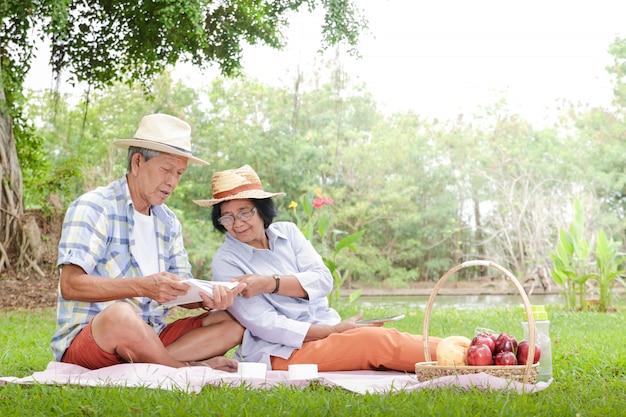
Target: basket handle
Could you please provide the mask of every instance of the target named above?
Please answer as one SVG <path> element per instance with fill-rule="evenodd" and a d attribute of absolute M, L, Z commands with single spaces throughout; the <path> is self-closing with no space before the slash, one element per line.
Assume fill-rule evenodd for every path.
<path fill-rule="evenodd" d="M 524 383 L 528 382 L 528 378 L 531 374 L 534 356 L 536 339 L 534 319 L 529 299 L 523 287 L 515 276 L 506 269 L 499 265 L 490 261 L 484 260 L 472 260 L 460 264 L 454 267 L 441 277 L 433 289 L 428 300 L 425 311 L 423 330 L 423 337 L 424 355 L 427 362 L 431 361 L 430 347 L 428 341 L 428 331 L 430 319 L 430 315 L 435 298 L 440 288 L 447 278 L 461 269 L 473 266 L 481 266 L 492 267 L 502 272 L 514 285 L 518 291 L 524 304 L 528 319 L 529 343 L 528 356 L 523 379 Z"/>

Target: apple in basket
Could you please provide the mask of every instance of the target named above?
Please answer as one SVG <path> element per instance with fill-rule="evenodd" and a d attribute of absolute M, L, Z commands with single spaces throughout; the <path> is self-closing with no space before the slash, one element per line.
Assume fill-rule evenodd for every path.
<path fill-rule="evenodd" d="M 523 365 L 527 364 L 529 345 L 529 341 L 524 340 L 519 343 L 517 353 L 517 358 L 518 364 Z M 538 362 L 541 356 L 541 352 L 539 346 L 535 343 L 535 349 L 534 353 L 533 364 Z"/>
<path fill-rule="evenodd" d="M 482 344 L 477 344 L 473 345 L 470 345 L 467 351 L 467 364 L 473 366 L 487 366 L 492 365 L 492 361 L 493 355 L 491 350 L 488 345 Z"/>
<path fill-rule="evenodd" d="M 498 353 L 497 353 L 494 358 L 495 365 L 500 366 L 509 366 L 516 365 L 518 364 L 517 359 L 514 353 L 510 351 L 502 351 Z"/>
<path fill-rule="evenodd" d="M 491 338 L 495 344 L 496 341 L 498 336 L 499 335 L 495 334 L 485 331 L 481 331 L 483 332 L 479 332 L 476 336 L 485 336 Z"/>
<path fill-rule="evenodd" d="M 495 340 L 486 333 L 479 333 L 479 334 L 475 336 L 472 340 L 471 345 L 480 345 L 480 344 L 488 346 L 492 353 L 494 352 L 495 348 Z"/>
<path fill-rule="evenodd" d="M 494 354 L 505 351 L 513 352 L 515 354 L 517 351 L 517 346 L 518 344 L 516 338 L 512 335 L 505 333 L 501 333 L 496 340 L 495 345 Z"/>

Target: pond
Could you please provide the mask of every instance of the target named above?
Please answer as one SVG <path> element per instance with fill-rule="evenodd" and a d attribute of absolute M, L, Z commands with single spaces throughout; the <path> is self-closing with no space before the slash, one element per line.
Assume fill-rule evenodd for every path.
<path fill-rule="evenodd" d="M 473 309 L 487 307 L 510 306 L 519 306 L 523 307 L 523 301 L 519 295 L 442 295 L 438 294 L 434 301 L 433 307 L 464 309 Z M 383 308 L 405 307 L 425 309 L 429 296 L 361 296 L 356 302 L 360 304 L 364 308 L 370 307 Z M 564 299 L 562 294 L 542 294 L 529 296 L 530 304 L 537 305 L 564 304 Z"/>

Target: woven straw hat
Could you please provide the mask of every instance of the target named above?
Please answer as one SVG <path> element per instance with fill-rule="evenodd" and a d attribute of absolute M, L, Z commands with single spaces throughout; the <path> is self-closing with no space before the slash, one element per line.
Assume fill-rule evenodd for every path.
<path fill-rule="evenodd" d="M 139 147 L 154 150 L 187 158 L 189 162 L 202 165 L 209 165 L 209 163 L 193 156 L 191 150 L 191 127 L 185 122 L 175 117 L 164 114 L 151 114 L 143 117 L 133 139 L 120 139 L 113 141 L 114 145 L 123 148 L 127 148 L 131 146 Z"/>
<path fill-rule="evenodd" d="M 286 195 L 282 192 L 276 193 L 265 192 L 257 174 L 249 165 L 245 165 L 240 168 L 215 172 L 212 178 L 212 192 L 213 198 L 209 200 L 194 200 L 195 203 L 203 207 L 211 207 L 221 202 L 236 199 L 258 199 L 271 198 Z"/>

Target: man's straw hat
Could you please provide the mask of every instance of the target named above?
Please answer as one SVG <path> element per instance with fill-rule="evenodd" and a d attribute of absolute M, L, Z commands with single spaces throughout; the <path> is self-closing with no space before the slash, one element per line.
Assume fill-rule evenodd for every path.
<path fill-rule="evenodd" d="M 286 195 L 282 192 L 276 193 L 265 192 L 258 176 L 254 170 L 248 165 L 245 165 L 240 168 L 215 172 L 212 178 L 212 194 L 213 198 L 209 200 L 194 200 L 195 203 L 203 207 L 211 207 L 221 202 L 236 199 L 258 199 L 271 198 Z"/>
<path fill-rule="evenodd" d="M 209 163 L 193 156 L 191 150 L 191 127 L 185 122 L 175 117 L 164 114 L 152 114 L 143 117 L 133 139 L 120 139 L 113 141 L 114 145 L 123 148 L 127 148 L 131 146 L 139 147 L 158 151 L 179 156 L 186 157 L 190 163 L 205 165 L 209 165 Z"/>

